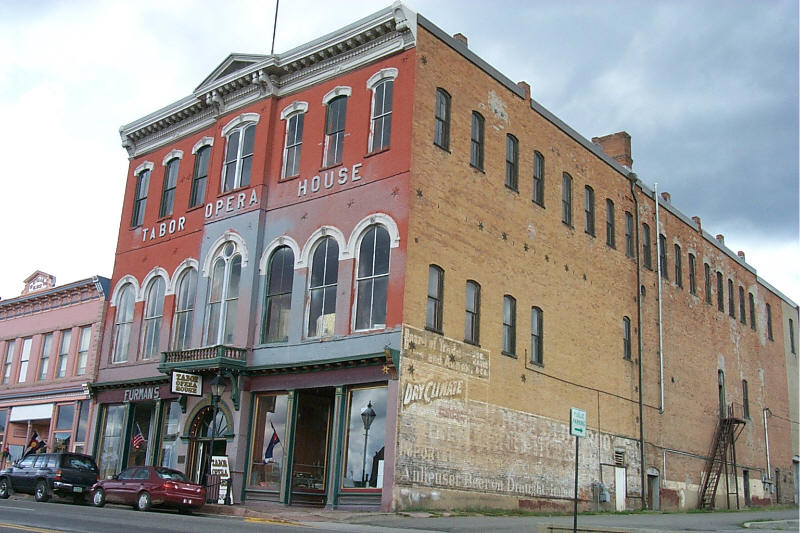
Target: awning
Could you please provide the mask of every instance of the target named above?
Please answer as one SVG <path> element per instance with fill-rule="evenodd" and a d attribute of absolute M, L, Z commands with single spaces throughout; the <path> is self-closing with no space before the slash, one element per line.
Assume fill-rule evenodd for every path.
<path fill-rule="evenodd" d="M 11 413 L 9 417 L 9 422 L 15 422 L 33 420 L 50 419 L 52 415 L 54 404 L 52 403 L 45 404 L 20 406 L 16 406 L 11 409 Z"/>

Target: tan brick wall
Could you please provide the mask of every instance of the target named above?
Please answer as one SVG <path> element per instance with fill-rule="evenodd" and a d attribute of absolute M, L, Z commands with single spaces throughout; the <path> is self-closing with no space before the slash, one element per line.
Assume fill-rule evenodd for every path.
<path fill-rule="evenodd" d="M 459 375 L 460 370 L 430 363 L 431 340 L 413 354 L 406 345 L 401 358 L 400 393 L 429 381 L 464 380 L 462 395 L 412 403 L 399 411 L 395 506 L 461 507 L 465 493 L 493 495 L 485 505 L 513 507 L 538 499 L 557 501 L 566 496 L 575 442 L 568 434 L 569 407 L 586 409 L 589 434 L 581 454 L 581 498 L 589 498 L 591 480 L 604 481 L 612 494 L 614 448 L 626 451 L 628 506 L 640 506 L 641 486 L 637 440 L 639 435 L 636 262 L 625 256 L 625 211 L 636 211 L 628 179 L 531 109 L 530 105 L 421 27 L 418 37 L 412 152 L 411 198 L 403 321 L 417 336 L 425 325 L 428 266 L 435 263 L 445 271 L 443 333 L 462 355 L 476 349 L 464 343 L 465 282 L 472 279 L 481 284 L 481 350 L 488 359 L 488 379 Z M 726 371 L 728 401 L 741 401 L 741 379 L 749 380 L 751 417 L 736 447 L 741 463 L 756 467 L 764 462 L 763 429 L 757 419 L 763 406 L 787 404 L 784 366 L 767 363 L 783 359 L 782 344 L 767 340 L 763 322 L 755 333 L 737 320 L 731 318 L 703 302 L 703 264 L 704 260 L 755 294 L 761 320 L 765 301 L 771 302 L 776 340 L 782 338 L 779 299 L 758 284 L 754 275 L 706 241 L 684 222 L 662 210 L 661 227 L 667 236 L 671 269 L 673 242 L 682 247 L 684 289 L 675 288 L 673 271 L 663 294 L 665 411 L 660 413 L 656 273 L 642 272 L 644 392 L 647 465 L 659 471 L 663 483 L 687 492 L 673 506 L 694 507 L 703 459 L 712 438 L 717 414 L 717 368 Z M 433 144 L 435 88 L 444 88 L 452 97 L 449 153 Z M 502 295 L 511 294 L 517 301 L 517 357 L 502 355 Z M 476 110 L 485 117 L 485 173 L 469 166 L 471 111 Z M 544 312 L 544 366 L 530 364 L 530 307 L 539 306 Z M 506 133 L 519 138 L 519 192 L 504 187 Z M 545 155 L 545 209 L 531 202 L 533 150 Z M 573 176 L 573 227 L 561 222 L 561 172 Z M 584 185 L 592 186 L 595 196 L 595 237 L 584 232 Z M 606 246 L 605 198 L 615 202 L 616 250 Z M 654 203 L 638 190 L 642 221 L 650 224 L 656 265 Z M 632 318 L 633 362 L 622 358 L 622 316 Z M 770 449 L 782 463 L 790 462 L 788 433 L 776 435 Z M 688 251 L 697 254 L 698 297 L 688 295 Z M 531 444 L 531 433 L 558 449 L 558 455 L 544 453 Z M 504 442 L 477 440 L 487 433 Z M 465 474 L 487 482 L 466 483 Z M 508 489 L 524 485 L 522 492 Z"/>

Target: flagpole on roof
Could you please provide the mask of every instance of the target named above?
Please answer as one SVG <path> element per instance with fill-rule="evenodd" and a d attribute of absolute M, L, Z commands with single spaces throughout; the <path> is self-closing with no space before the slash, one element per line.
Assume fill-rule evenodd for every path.
<path fill-rule="evenodd" d="M 271 55 L 275 54 L 274 53 L 275 44 L 275 40 L 277 24 L 278 10 L 279 4 L 279 0 L 276 0 L 276 6 L 274 19 L 273 34 L 271 51 Z"/>

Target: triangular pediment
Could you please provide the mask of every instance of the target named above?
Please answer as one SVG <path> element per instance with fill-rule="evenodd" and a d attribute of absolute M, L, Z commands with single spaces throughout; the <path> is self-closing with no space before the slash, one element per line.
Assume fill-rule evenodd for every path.
<path fill-rule="evenodd" d="M 262 62 L 269 56 L 265 55 L 245 54 L 233 53 L 228 56 L 220 65 L 216 67 L 208 77 L 203 80 L 199 86 L 195 89 L 195 93 L 203 92 L 206 89 L 214 86 L 221 81 L 229 78 L 239 72 L 245 71 Z"/>

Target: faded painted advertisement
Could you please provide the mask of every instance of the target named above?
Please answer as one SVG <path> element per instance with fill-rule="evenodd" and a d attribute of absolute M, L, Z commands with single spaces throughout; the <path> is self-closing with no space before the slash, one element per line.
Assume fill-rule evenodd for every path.
<path fill-rule="evenodd" d="M 486 401 L 489 371 L 489 354 L 484 350 L 407 327 L 404 333 L 404 350 L 401 368 L 401 408 L 398 427 L 398 441 L 395 477 L 397 484 L 412 490 L 399 491 L 407 495 L 415 489 L 446 489 L 472 491 L 524 498 L 571 499 L 574 494 L 575 438 L 570 435 L 566 406 L 563 421 L 490 404 Z M 582 491 L 589 491 L 592 482 L 601 479 L 601 464 L 613 461 L 614 448 L 621 445 L 619 439 L 587 428 L 586 437 L 581 439 L 579 482 Z M 638 453 L 634 442 L 626 440 L 629 463 Z"/>

